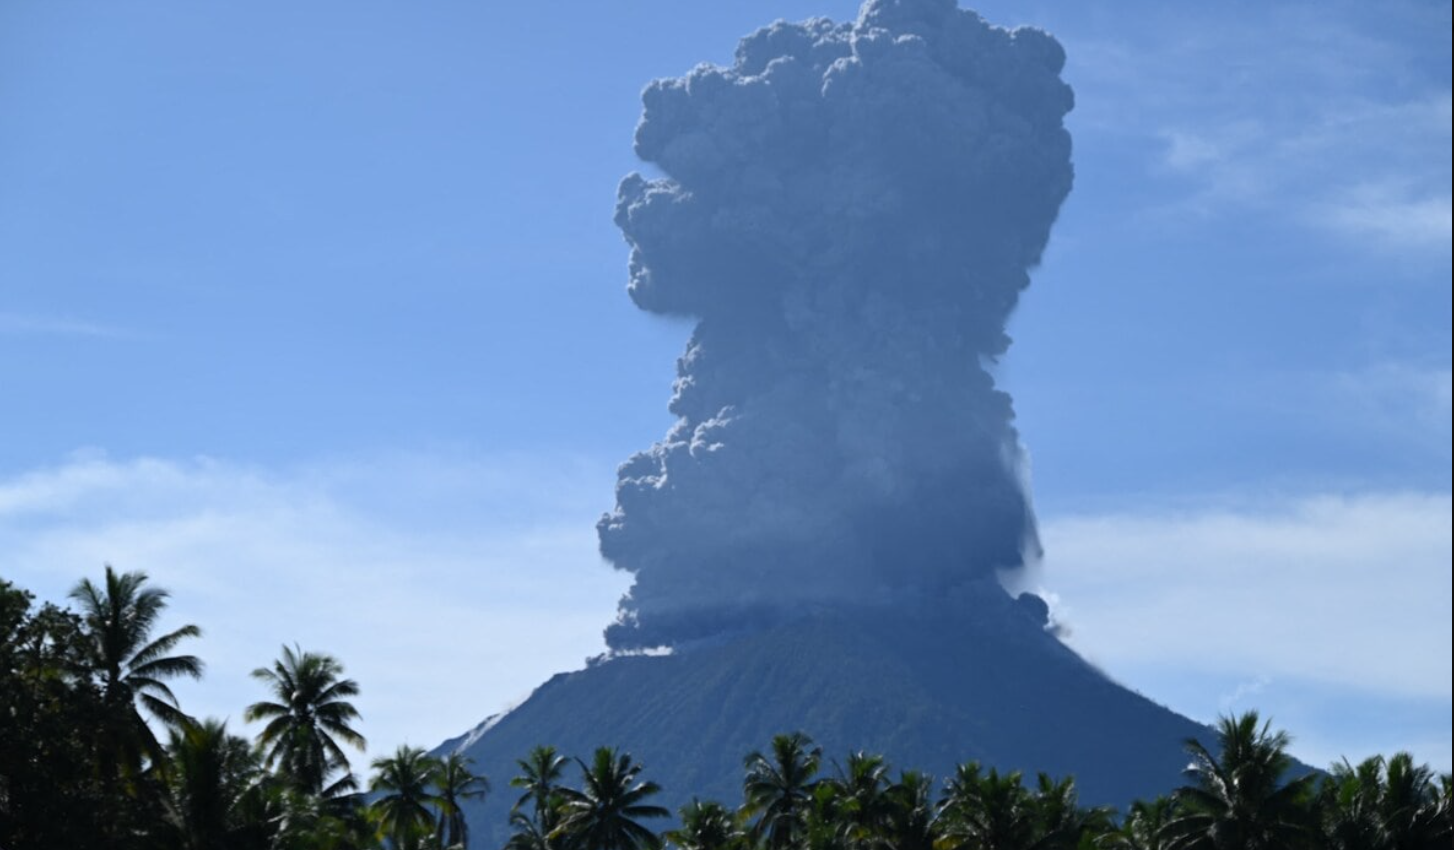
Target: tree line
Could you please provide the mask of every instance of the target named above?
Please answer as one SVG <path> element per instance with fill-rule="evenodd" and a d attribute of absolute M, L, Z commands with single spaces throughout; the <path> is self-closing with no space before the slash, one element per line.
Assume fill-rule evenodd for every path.
<path fill-rule="evenodd" d="M 77 610 L 35 604 L 32 595 L 0 579 L 0 850 L 113 848 L 123 850 L 466 850 L 471 844 L 464 804 L 490 792 L 490 784 L 459 754 L 436 757 L 408 745 L 373 761 L 366 787 L 355 774 L 347 752 L 365 748 L 353 699 L 360 689 L 331 655 L 285 646 L 273 664 L 252 671 L 266 697 L 246 707 L 243 718 L 262 725 L 253 741 L 231 733 L 222 720 L 193 718 L 183 711 L 167 682 L 202 676 L 202 660 L 179 651 L 202 631 L 193 625 L 155 634 L 169 595 L 138 572 L 118 573 L 108 566 L 101 584 L 81 580 L 69 594 Z M 912 769 L 894 773 L 881 755 L 858 752 L 829 763 L 805 733 L 782 734 L 745 758 L 740 805 L 694 799 L 675 814 L 653 801 L 661 791 L 629 753 L 602 747 L 583 760 L 541 745 L 517 762 L 507 850 L 926 850 L 1419 850 L 1451 847 L 1451 777 L 1415 763 L 1408 753 L 1335 764 L 1327 772 L 1296 775 L 1286 735 L 1251 712 L 1220 720 L 1211 746 L 1189 739 L 1187 784 L 1156 800 L 1133 802 L 1125 812 L 1080 803 L 1074 780 L 963 764 L 941 783 Z"/>
<path fill-rule="evenodd" d="M 284 646 L 277 660 L 252 672 L 266 696 L 246 707 L 243 718 L 263 725 L 253 742 L 229 732 L 224 721 L 194 718 L 183 711 L 168 682 L 203 676 L 203 661 L 179 650 L 202 632 L 194 624 L 155 634 L 170 594 L 148 584 L 144 572 L 118 573 L 108 566 L 101 584 L 82 579 L 70 593 L 75 612 L 49 603 L 35 609 L 33 595 L 0 579 L 0 850 L 39 848 L 133 850 L 312 850 L 316 848 L 467 848 L 468 836 L 463 804 L 486 793 L 488 785 L 459 754 L 436 759 L 415 748 L 401 747 L 393 756 L 374 760 L 366 794 L 354 772 L 346 749 L 365 750 L 366 740 L 355 728 L 361 717 L 351 701 L 360 689 L 331 655 Z"/>

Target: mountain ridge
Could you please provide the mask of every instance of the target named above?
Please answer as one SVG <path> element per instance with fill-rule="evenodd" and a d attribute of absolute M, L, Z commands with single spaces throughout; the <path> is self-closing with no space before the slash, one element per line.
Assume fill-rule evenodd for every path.
<path fill-rule="evenodd" d="M 643 776 L 664 786 L 659 801 L 673 810 L 694 797 L 736 805 L 741 796 L 742 760 L 753 750 L 766 750 L 774 734 L 802 730 L 823 748 L 825 771 L 853 750 L 882 754 L 895 769 L 917 769 L 944 779 L 958 763 L 973 761 L 1000 769 L 1075 777 L 1083 802 L 1124 807 L 1133 799 L 1165 793 L 1178 784 L 1187 759 L 1181 745 L 1191 736 L 1212 744 L 1212 731 L 1112 681 L 1048 632 L 1033 605 L 1018 604 L 991 582 L 977 582 L 936 600 L 807 611 L 781 624 L 671 654 L 615 656 L 549 678 L 520 705 L 437 747 L 435 753 L 462 752 L 495 788 L 483 802 L 470 804 L 473 834 L 499 845 L 508 835 L 509 779 L 518 773 L 516 762 L 537 745 L 553 745 L 564 755 L 585 758 L 598 746 L 617 746 L 643 764 Z M 574 764 L 564 779 L 575 782 Z"/>

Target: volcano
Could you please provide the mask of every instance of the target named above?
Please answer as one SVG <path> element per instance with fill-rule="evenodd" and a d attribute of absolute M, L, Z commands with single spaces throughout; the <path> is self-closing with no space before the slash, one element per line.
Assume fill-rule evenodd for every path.
<path fill-rule="evenodd" d="M 620 466 L 614 507 L 598 524 L 601 555 L 635 580 L 604 635 L 610 652 L 584 670 L 552 677 L 517 708 L 440 747 L 466 755 L 496 784 L 496 794 L 470 813 L 478 834 L 502 842 L 516 761 L 540 744 L 580 757 L 606 745 L 632 753 L 674 806 L 695 797 L 738 803 L 743 758 L 782 732 L 805 732 L 833 759 L 857 750 L 878 753 L 896 767 L 945 776 L 960 762 L 1076 778 L 1085 801 L 1120 805 L 1170 790 L 1185 762 L 1181 742 L 1208 730 L 1112 682 L 1058 640 L 1040 598 L 1006 593 L 1042 555 L 1010 395 L 996 385 L 995 366 L 1011 347 L 1006 324 L 1041 257 L 1072 181 L 1071 140 L 1062 120 L 1074 105 L 1060 44 L 1043 30 L 998 28 L 949 0 L 867 0 L 855 21 L 777 22 L 741 40 L 731 67 L 706 66 L 646 86 L 634 151 L 661 176 L 627 175 L 619 189 L 615 218 L 630 248 L 628 294 L 646 312 L 696 320 L 669 403 L 678 420 L 663 439 Z"/>
<path fill-rule="evenodd" d="M 1033 607 L 1018 603 L 991 581 L 966 586 L 953 598 L 931 603 L 826 608 L 789 622 L 669 654 L 618 657 L 551 678 L 518 707 L 441 746 L 436 753 L 461 752 L 493 782 L 494 792 L 470 811 L 471 831 L 487 846 L 501 846 L 514 797 L 506 782 L 520 772 L 515 762 L 540 743 L 586 759 L 599 746 L 616 746 L 644 765 L 643 776 L 664 786 L 658 801 L 674 810 L 694 797 L 740 804 L 743 758 L 753 750 L 767 751 L 773 735 L 802 730 L 823 748 L 826 765 L 855 751 L 884 754 L 895 769 L 916 769 L 940 778 L 950 776 L 956 764 L 973 760 L 1007 770 L 1075 777 L 1083 802 L 1124 807 L 1133 799 L 1149 799 L 1176 786 L 1187 761 L 1181 742 L 1190 737 L 1213 741 L 1207 729 L 1113 682 L 1048 633 Z"/>

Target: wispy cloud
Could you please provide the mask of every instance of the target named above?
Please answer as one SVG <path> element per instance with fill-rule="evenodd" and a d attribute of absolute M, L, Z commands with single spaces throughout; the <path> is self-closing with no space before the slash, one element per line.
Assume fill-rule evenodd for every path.
<path fill-rule="evenodd" d="M 1448 461 L 1454 453 L 1451 443 L 1454 419 L 1454 384 L 1449 367 L 1428 367 L 1406 362 L 1384 361 L 1360 370 L 1337 373 L 1326 383 L 1327 409 L 1339 411 L 1339 415 L 1358 418 L 1370 432 L 1387 436 L 1422 448 L 1432 458 L 1438 457 Z"/>
<path fill-rule="evenodd" d="M 1314 218 L 1356 237 L 1367 236 L 1391 247 L 1449 246 L 1454 220 L 1450 197 L 1433 187 L 1414 187 L 1403 181 L 1387 181 L 1356 184 L 1310 211 Z"/>
<path fill-rule="evenodd" d="M 99 575 L 103 563 L 145 571 L 174 594 L 166 626 L 195 621 L 207 632 L 195 649 L 210 665 L 204 683 L 179 688 L 185 707 L 198 714 L 228 716 L 240 728 L 242 707 L 261 696 L 247 672 L 270 661 L 284 642 L 336 654 L 365 689 L 359 702 L 374 756 L 402 742 L 430 745 L 517 701 L 553 673 L 573 668 L 604 648 L 600 635 L 628 581 L 599 562 L 592 526 L 609 495 L 613 471 L 590 461 L 541 458 L 416 455 L 358 458 L 275 471 L 216 459 L 111 459 L 94 453 L 0 480 L 0 551 L 5 551 L 4 577 L 58 602 L 79 578 Z M 1058 614 L 1072 626 L 1070 643 L 1118 677 L 1200 719 L 1252 703 L 1281 705 L 1307 685 L 1347 693 L 1447 704 L 1450 697 L 1450 497 L 1444 494 L 1398 493 L 1267 500 L 1243 509 L 1214 507 L 1156 514 L 1127 512 L 1047 517 L 1042 530 L 1049 554 L 1046 574 Z M 1447 732 L 1414 728 L 1419 756 L 1447 762 Z M 1346 753 L 1347 740 L 1328 731 L 1294 729 L 1314 742 L 1319 759 Z M 1197 687 L 1179 688 L 1175 675 L 1197 680 Z"/>
<path fill-rule="evenodd" d="M 61 316 L 48 316 L 7 312 L 0 312 L 0 335 L 23 336 L 59 336 L 122 339 L 137 337 L 135 332 L 124 328 Z"/>
<path fill-rule="evenodd" d="M 1346 13 L 1331 14 L 1318 3 L 1280 5 L 1255 18 L 1227 15 L 1213 8 L 1118 22 L 1114 32 L 1088 31 L 1070 53 L 1082 97 L 1077 119 L 1085 135 L 1151 141 L 1160 152 L 1152 171 L 1165 181 L 1164 194 L 1178 199 L 1147 211 L 1158 218 L 1169 213 L 1208 217 L 1264 211 L 1378 251 L 1450 251 L 1450 94 L 1447 77 L 1431 76 L 1404 42 L 1410 32 L 1443 32 L 1448 24 L 1421 29 L 1422 10 L 1410 8 L 1388 15 L 1388 27 L 1370 26 L 1368 18 Z"/>
<path fill-rule="evenodd" d="M 1258 706 L 1309 740 L 1303 755 L 1324 761 L 1367 754 L 1349 747 L 1376 746 L 1383 750 L 1422 747 L 1415 755 L 1448 767 L 1452 748 L 1448 722 L 1451 700 L 1451 497 L 1446 493 L 1379 493 L 1359 495 L 1261 496 L 1235 508 L 1223 504 L 1164 512 L 1128 512 L 1047 517 L 1041 529 L 1047 552 L 1046 585 L 1055 591 L 1055 615 L 1070 625 L 1069 643 L 1117 678 L 1191 716 L 1209 721 L 1219 714 Z M 1354 729 L 1356 716 L 1377 729 Z M 1299 719 L 1318 728 L 1298 729 Z"/>
<path fill-rule="evenodd" d="M 1454 412 L 1451 408 L 1451 371 L 1447 365 L 1437 365 L 1415 360 L 1379 360 L 1359 368 L 1335 370 L 1275 371 L 1239 378 L 1238 387 L 1247 393 L 1258 414 L 1275 423 L 1292 423 L 1318 438 L 1337 439 L 1354 451 L 1374 446 L 1385 462 L 1422 463 L 1433 467 L 1430 474 L 1442 466 L 1447 480 L 1448 464 L 1454 457 Z"/>
<path fill-rule="evenodd" d="M 1451 548 L 1451 500 L 1448 494 L 1407 493 L 1353 496 L 1323 495 L 1285 501 L 1269 500 L 1242 509 L 1218 508 L 1161 515 L 1138 513 L 1052 517 L 1044 525 L 1050 583 L 1062 600 L 1077 643 L 1094 657 L 1134 660 L 1175 660 L 1220 673 L 1307 677 L 1389 693 L 1450 698 Z"/>
<path fill-rule="evenodd" d="M 1240 207 L 1280 208 L 1304 222 L 1388 248 L 1446 248 L 1450 245 L 1451 201 L 1449 186 L 1450 103 L 1448 93 L 1412 101 L 1372 102 L 1354 97 L 1322 103 L 1316 112 L 1299 121 L 1277 120 L 1267 115 L 1206 123 L 1182 122 L 1158 132 L 1164 143 L 1162 165 L 1170 172 L 1189 178 L 1194 190 L 1179 203 L 1182 208 L 1205 216 Z"/>
<path fill-rule="evenodd" d="M 1273 681 L 1271 677 L 1264 675 L 1260 675 L 1251 679 L 1238 682 L 1232 690 L 1220 696 L 1218 700 L 1222 713 L 1245 710 L 1244 701 L 1263 692 Z"/>
<path fill-rule="evenodd" d="M 579 667 L 587 656 L 604 650 L 600 635 L 627 583 L 596 556 L 593 523 L 610 491 L 611 471 L 578 461 L 556 463 L 536 458 L 396 457 L 337 463 L 279 472 L 208 459 L 186 460 L 84 458 L 0 480 L 0 550 L 6 551 L 5 577 L 47 599 L 60 602 L 77 579 L 97 576 L 106 562 L 121 570 L 143 570 L 174 594 L 167 624 L 197 623 L 206 633 L 194 648 L 210 665 L 204 683 L 178 688 L 184 707 L 197 714 L 230 716 L 240 728 L 242 707 L 262 696 L 247 672 L 274 659 L 284 642 L 337 655 L 364 689 L 359 704 L 374 756 L 404 741 L 429 746 L 524 696 L 553 672 Z"/>

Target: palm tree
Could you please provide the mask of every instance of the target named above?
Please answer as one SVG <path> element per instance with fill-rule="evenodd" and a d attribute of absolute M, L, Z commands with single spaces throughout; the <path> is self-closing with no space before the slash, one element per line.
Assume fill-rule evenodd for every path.
<path fill-rule="evenodd" d="M 1283 781 L 1293 762 L 1286 751 L 1291 739 L 1284 731 L 1271 732 L 1270 721 L 1259 726 L 1257 713 L 1251 710 L 1239 717 L 1221 717 L 1218 726 L 1219 758 L 1194 738 L 1184 744 L 1194 761 L 1186 770 L 1195 783 L 1177 789 L 1173 795 L 1180 812 L 1162 831 L 1171 850 L 1223 850 L 1274 850 L 1297 846 L 1311 832 L 1309 798 L 1315 774 Z"/>
<path fill-rule="evenodd" d="M 694 799 L 679 809 L 680 828 L 666 833 L 665 838 L 681 850 L 736 850 L 741 847 L 744 836 L 732 812 L 719 802 Z"/>
<path fill-rule="evenodd" d="M 1454 834 L 1454 774 L 1445 772 L 1439 775 L 1438 782 L 1433 803 L 1433 817 L 1439 825 L 1444 835 Z"/>
<path fill-rule="evenodd" d="M 776 735 L 772 742 L 772 754 L 770 758 L 760 752 L 752 752 L 745 760 L 744 794 L 745 798 L 744 811 L 749 817 L 758 817 L 749 832 L 753 842 L 764 842 L 770 850 L 784 850 L 797 844 L 804 834 L 806 814 L 812 801 L 816 784 L 814 779 L 821 763 L 821 748 L 813 747 L 811 739 L 800 731 L 787 735 Z"/>
<path fill-rule="evenodd" d="M 68 594 L 80 604 L 82 617 L 94 646 L 94 662 L 100 675 L 103 701 L 125 715 L 119 719 L 147 755 L 158 758 L 161 746 L 135 708 L 137 702 L 165 725 L 179 728 L 190 719 L 181 710 L 166 681 L 182 676 L 200 679 L 204 664 L 192 655 L 169 655 L 183 639 L 202 635 L 198 626 L 188 624 L 152 640 L 151 633 L 165 607 L 169 593 L 162 588 L 144 587 L 148 575 L 138 571 L 118 575 L 108 563 L 103 588 L 84 578 Z"/>
<path fill-rule="evenodd" d="M 1104 846 L 1118 850 L 1166 850 L 1169 839 L 1163 838 L 1163 827 L 1175 816 L 1175 805 L 1170 797 L 1160 796 L 1150 801 L 1136 800 L 1131 803 L 1130 808 L 1120 827 L 1107 838 Z"/>
<path fill-rule="evenodd" d="M 555 827 L 545 828 L 545 822 L 549 816 L 549 812 L 556 807 L 560 784 L 567 760 L 564 756 L 559 755 L 554 747 L 542 745 L 532 749 L 526 759 L 516 761 L 522 773 L 510 780 L 510 786 L 525 790 L 512 808 L 512 823 L 519 809 L 527 803 L 531 803 L 534 811 L 534 827 L 544 836 Z"/>
<path fill-rule="evenodd" d="M 1035 842 L 1031 846 L 1032 850 L 1075 850 L 1090 841 L 1109 835 L 1113 831 L 1112 810 L 1105 807 L 1083 807 L 1079 805 L 1078 795 L 1073 778 L 1066 777 L 1057 781 L 1044 773 L 1038 773 L 1036 790 L 1031 795 L 1032 806 L 1035 812 L 1036 830 Z"/>
<path fill-rule="evenodd" d="M 482 775 L 475 774 L 468 768 L 473 761 L 456 752 L 439 761 L 439 766 L 435 776 L 436 799 L 440 814 L 437 829 L 437 837 L 442 847 L 468 849 L 468 824 L 462 806 L 463 802 L 470 799 L 483 799 L 489 790 L 488 780 Z"/>
<path fill-rule="evenodd" d="M 1374 756 L 1354 766 L 1345 759 L 1331 768 L 1328 776 L 1319 787 L 1318 802 L 1324 843 L 1329 850 L 1377 850 L 1382 842 L 1381 804 L 1382 792 L 1382 774 L 1385 763 L 1381 756 Z"/>
<path fill-rule="evenodd" d="M 258 736 L 258 743 L 264 749 L 266 766 L 280 765 L 282 771 L 298 789 L 308 794 L 332 797 L 357 787 L 339 741 L 363 751 L 366 746 L 365 738 L 349 726 L 361 716 L 347 698 L 358 696 L 359 688 L 354 680 L 342 678 L 343 666 L 330 655 L 296 651 L 284 646 L 281 658 L 270 668 L 256 668 L 251 675 L 267 684 L 276 702 L 260 701 L 247 707 L 243 716 L 250 722 L 265 720 L 267 724 Z M 325 788 L 325 782 L 335 771 L 344 771 L 343 777 Z"/>
<path fill-rule="evenodd" d="M 563 788 L 560 793 L 563 800 L 562 821 L 556 831 L 573 850 L 653 850 L 660 846 L 660 838 L 637 820 L 641 818 L 670 817 L 669 811 L 663 807 L 646 803 L 646 799 L 662 790 L 655 782 L 637 780 L 642 768 L 627 754 L 603 747 L 596 750 L 591 765 L 576 759 L 582 770 L 582 789 Z"/>
<path fill-rule="evenodd" d="M 946 785 L 938 818 L 941 840 L 935 844 L 947 850 L 1005 850 L 1031 847 L 1036 839 L 1037 826 L 1034 802 L 1022 783 L 1020 772 L 1014 772 L 1001 776 L 995 768 L 983 775 L 977 762 L 959 765 L 954 776 Z"/>
<path fill-rule="evenodd" d="M 254 850 L 380 850 L 378 830 L 361 794 L 348 794 L 326 797 L 302 792 L 289 778 L 267 775 L 244 800 L 245 816 L 251 827 L 242 846 Z"/>
<path fill-rule="evenodd" d="M 401 745 L 393 756 L 374 760 L 371 766 L 378 772 L 370 784 L 370 792 L 377 795 L 368 808 L 377 819 L 380 832 L 389 839 L 397 850 L 417 844 L 420 838 L 434 833 L 436 824 L 433 809 L 439 807 L 441 800 L 431 789 L 438 782 L 440 762 L 419 748 Z"/>
<path fill-rule="evenodd" d="M 559 809 L 553 807 L 542 810 L 535 819 L 526 815 L 517 808 L 512 809 L 509 818 L 509 823 L 513 831 L 505 846 L 509 850 L 551 850 L 554 846 L 551 836 L 556 833 L 559 826 Z"/>
<path fill-rule="evenodd" d="M 1436 783 L 1433 771 L 1426 765 L 1416 765 L 1408 752 L 1399 752 L 1387 759 L 1384 769 L 1380 807 L 1388 847 L 1398 850 L 1407 848 L 1450 847 L 1452 834 L 1448 790 L 1448 776 L 1444 777 L 1442 783 Z"/>
<path fill-rule="evenodd" d="M 897 781 L 884 792 L 888 803 L 887 817 L 884 828 L 884 842 L 888 850 L 932 850 L 935 837 L 934 808 L 931 799 L 933 780 L 928 775 L 914 771 L 903 771 Z"/>
<path fill-rule="evenodd" d="M 1374 756 L 1354 766 L 1345 761 L 1334 765 L 1318 792 L 1324 842 L 1332 850 L 1408 850 L 1412 848 L 1447 848 L 1451 842 L 1451 827 L 1447 797 L 1429 766 L 1415 766 L 1411 754 L 1400 752 L 1389 758 Z"/>
<path fill-rule="evenodd" d="M 863 850 L 855 841 L 853 825 L 848 822 L 840 804 L 839 790 L 827 781 L 820 781 L 814 787 L 814 792 L 804 813 L 802 833 L 795 846 L 795 850 Z"/>
<path fill-rule="evenodd" d="M 164 824 L 169 846 L 184 850 L 222 850 L 242 846 L 241 837 L 250 827 L 243 813 L 243 802 L 262 775 L 256 755 L 245 740 L 227 733 L 225 722 L 209 719 L 171 731 L 168 748 L 169 762 L 167 795 L 164 801 Z"/>
<path fill-rule="evenodd" d="M 887 796 L 888 780 L 888 766 L 882 756 L 856 752 L 849 755 L 846 765 L 838 768 L 836 776 L 820 784 L 829 791 L 833 804 L 835 825 L 843 842 L 848 846 L 866 847 L 882 843 L 882 837 L 890 815 L 891 802 Z"/>

